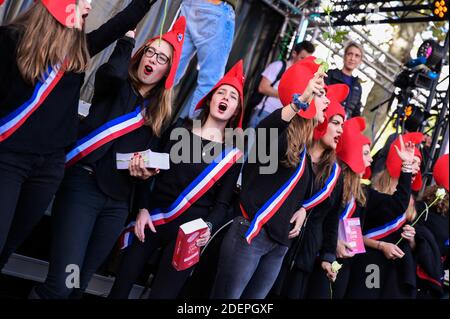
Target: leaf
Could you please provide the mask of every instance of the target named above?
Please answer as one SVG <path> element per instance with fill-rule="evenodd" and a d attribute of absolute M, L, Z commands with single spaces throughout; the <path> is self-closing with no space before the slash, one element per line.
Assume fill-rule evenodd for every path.
<path fill-rule="evenodd" d="M 329 39 L 330 39 L 330 33 L 328 32 L 324 32 L 323 34 L 323 38 L 325 41 Z"/>

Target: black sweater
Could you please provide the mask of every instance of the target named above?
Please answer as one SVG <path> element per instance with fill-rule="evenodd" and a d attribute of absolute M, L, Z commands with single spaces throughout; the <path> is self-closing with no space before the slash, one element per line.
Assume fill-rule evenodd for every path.
<path fill-rule="evenodd" d="M 267 155 L 270 149 L 269 144 L 278 142 L 278 170 L 273 174 L 261 174 L 260 168 L 267 165 L 257 161 L 255 163 L 247 162 L 244 166 L 242 180 L 242 190 L 240 194 L 240 202 L 248 215 L 249 219 L 253 219 L 258 210 L 285 184 L 294 173 L 297 168 L 288 168 L 281 163 L 287 150 L 287 129 L 290 123 L 283 120 L 281 116 L 282 109 L 278 109 L 259 123 L 258 129 L 263 128 L 265 129 L 267 137 L 266 142 L 267 146 L 266 151 Z M 306 194 L 311 191 L 311 169 L 309 156 L 306 156 L 306 165 L 303 175 L 291 193 L 280 208 L 264 226 L 265 229 L 273 240 L 283 245 L 289 246 L 290 242 L 287 235 L 292 227 L 290 220 L 295 212 L 300 208 Z M 278 134 L 273 140 L 269 140 L 269 128 L 278 128 Z M 258 130 L 256 138 L 256 146 L 259 145 L 260 131 Z M 276 157 L 271 154 L 272 159 Z M 239 211 L 238 206 L 235 210 Z"/>
<path fill-rule="evenodd" d="M 212 150 L 217 146 L 224 150 L 225 145 L 204 139 L 194 133 L 184 124 L 178 123 L 167 130 L 163 137 L 161 143 L 161 152 L 170 153 L 175 144 L 180 145 L 181 135 L 171 141 L 170 136 L 173 131 L 178 128 L 186 128 L 189 133 L 189 145 L 183 144 L 183 151 L 188 151 L 192 160 L 187 163 L 175 163 L 171 157 L 170 169 L 161 171 L 156 177 L 154 187 L 152 191 L 140 188 L 138 195 L 139 208 L 146 208 L 150 210 L 158 208 L 164 209 L 168 207 L 176 200 L 183 190 L 199 176 L 206 168 L 210 163 L 205 162 L 203 157 L 200 163 L 194 162 L 194 145 L 201 145 L 202 149 L 207 153 L 212 154 Z M 231 204 L 240 170 L 240 165 L 236 162 L 219 180 L 188 209 L 182 214 L 175 219 L 166 224 L 158 226 L 157 231 L 162 232 L 171 236 L 176 236 L 179 226 L 194 219 L 201 218 L 213 225 L 213 231 L 217 230 L 224 222 Z"/>
<path fill-rule="evenodd" d="M 304 271 L 309 272 L 313 270 L 315 260 L 319 253 L 321 260 L 330 262 L 331 263 L 336 260 L 336 248 L 338 236 L 339 214 L 342 210 L 341 208 L 342 196 L 342 175 L 341 175 L 332 193 L 322 203 L 308 211 L 308 217 L 305 222 L 303 232 L 296 241 L 296 245 L 292 245 L 290 250 L 291 258 L 295 258 L 294 262 L 296 267 Z M 313 194 L 319 191 L 323 186 L 319 187 L 315 184 Z"/>
<path fill-rule="evenodd" d="M 81 121 L 79 135 L 80 139 L 107 122 L 133 111 L 137 105 L 143 105 L 142 98 L 136 93 L 128 79 L 128 67 L 135 41 L 131 38 L 124 37 L 118 42 L 108 62 L 102 65 L 96 73 L 94 96 L 89 115 Z M 116 165 L 116 153 L 132 153 L 149 149 L 157 150 L 159 146 L 159 138 L 154 136 L 149 126 L 144 126 L 104 145 L 81 160 L 82 164 L 91 166 L 94 170 L 97 183 L 100 189 L 109 196 L 118 200 L 128 200 L 135 183 L 140 181 L 131 177 L 128 170 L 117 170 Z M 155 99 L 151 98 L 147 107 L 159 107 Z"/>
<path fill-rule="evenodd" d="M 28 119 L 22 126 L 7 139 L 0 143 L 0 150 L 7 150 L 43 154 L 62 150 L 75 141 L 77 135 L 78 109 L 80 90 L 84 80 L 84 73 L 66 72 L 50 94 L 42 104 Z M 30 99 L 35 87 L 26 83 L 20 73 L 16 61 L 16 51 L 20 40 L 23 34 L 23 30 L 8 26 L 1 26 L 0 31 L 0 119 L 6 116 Z M 149 10 L 151 6 L 149 0 L 134 0 L 129 6 L 96 30 L 87 34 L 87 40 L 90 57 L 94 56 L 130 30 L 134 29 L 139 22 Z"/>

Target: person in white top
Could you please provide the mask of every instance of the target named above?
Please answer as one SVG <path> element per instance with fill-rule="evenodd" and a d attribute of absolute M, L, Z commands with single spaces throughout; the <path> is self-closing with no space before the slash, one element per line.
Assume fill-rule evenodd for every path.
<path fill-rule="evenodd" d="M 267 68 L 263 71 L 261 80 L 259 85 L 258 90 L 264 96 L 254 109 L 248 126 L 255 128 L 259 123 L 262 120 L 274 111 L 282 107 L 282 104 L 278 96 L 278 84 L 283 72 L 292 65 L 297 62 L 313 54 L 315 50 L 314 45 L 308 41 L 304 41 L 295 45 L 290 59 L 287 61 L 281 61 L 281 60 L 273 62 L 267 66 Z"/>

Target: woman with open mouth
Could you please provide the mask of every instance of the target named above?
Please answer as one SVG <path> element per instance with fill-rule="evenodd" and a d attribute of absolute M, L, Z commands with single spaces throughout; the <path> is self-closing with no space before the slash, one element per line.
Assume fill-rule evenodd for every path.
<path fill-rule="evenodd" d="M 80 298 L 87 287 L 92 276 L 106 259 L 117 240 L 130 213 L 134 190 L 138 188 L 149 188 L 149 178 L 159 172 L 154 169 L 147 169 L 142 158 L 136 156 L 130 161 L 129 170 L 117 170 L 116 153 L 136 153 L 150 149 L 157 150 L 163 128 L 170 120 L 172 112 L 172 87 L 182 49 L 185 27 L 185 18 L 181 17 L 170 32 L 150 40 L 131 57 L 134 46 L 134 31 L 128 32 L 126 36 L 119 40 L 108 62 L 101 66 L 96 74 L 93 102 L 88 116 L 81 122 L 78 142 L 67 154 L 67 169 L 62 184 L 56 195 L 52 212 L 53 230 L 51 254 L 49 271 L 45 283 L 32 291 L 31 297 L 49 299 Z M 66 269 L 67 265 L 77 265 L 80 276 L 79 286 L 74 290 L 66 284 L 68 274 Z"/>
<path fill-rule="evenodd" d="M 91 9 L 91 0 L 38 0 L 24 13 L 8 25 L 0 27 L 0 56 L 2 61 L 0 67 L 0 200 L 2 207 L 0 214 L 0 270 L 5 265 L 9 257 L 28 236 L 44 214 L 63 178 L 65 163 L 65 149 L 76 141 L 78 122 L 78 107 L 81 88 L 90 59 L 121 37 L 129 30 L 133 30 L 149 10 L 155 1 L 143 0 L 134 0 L 121 12 L 97 29 L 87 34 L 84 31 L 85 21 Z"/>
<path fill-rule="evenodd" d="M 190 122 L 176 124 L 166 132 L 162 143 L 163 151 L 171 154 L 171 169 L 162 172 L 157 176 L 153 190 L 141 191 L 140 210 L 135 223 L 131 224 L 127 231 L 134 233 L 132 243 L 124 242 L 125 250 L 110 297 L 116 299 L 126 299 L 148 260 L 160 248 L 162 252 L 157 272 L 151 286 L 150 299 L 172 299 L 178 296 L 192 271 L 192 267 L 182 270 L 177 270 L 172 263 L 178 231 L 182 224 L 201 218 L 208 224 L 208 231 L 197 239 L 196 245 L 200 247 L 206 245 L 212 232 L 218 229 L 226 220 L 227 212 L 232 200 L 240 168 L 237 162 L 243 153 L 225 138 L 226 128 L 241 128 L 243 116 L 243 89 L 244 85 L 243 62 L 239 61 L 198 104 L 196 109 L 201 109 L 200 125 L 194 125 Z M 179 149 L 180 144 L 182 152 L 188 152 L 186 161 L 181 153 L 182 161 L 174 161 L 174 149 Z M 201 156 L 196 160 L 197 155 Z"/>
<path fill-rule="evenodd" d="M 312 164 L 313 193 L 304 202 L 302 208 L 297 213 L 301 215 L 304 220 L 301 235 L 296 238 L 291 245 L 284 261 L 283 266 L 272 291 L 274 295 L 295 299 L 304 299 L 309 277 L 314 267 L 317 256 L 320 255 L 321 266 L 328 276 L 334 276 L 331 270 L 331 263 L 336 260 L 335 253 L 338 234 L 338 213 L 341 205 L 343 188 L 342 169 L 336 160 L 336 148 L 343 131 L 343 125 L 345 118 L 345 111 L 341 103 L 345 101 L 349 91 L 348 87 L 344 83 L 327 86 L 327 93 L 330 103 L 325 113 L 326 119 L 323 123 L 315 127 L 312 146 L 308 150 Z M 291 230 L 290 237 L 294 235 Z"/>
<path fill-rule="evenodd" d="M 280 97 L 284 107 L 273 113 L 261 122 L 257 129 L 255 147 L 250 151 L 258 155 L 261 145 L 278 144 L 277 152 L 268 155 L 278 164 L 276 171 L 271 174 L 260 173 L 264 165 L 259 161 L 258 156 L 249 155 L 249 159 L 244 165 L 242 180 L 242 189 L 235 207 L 235 214 L 243 217 L 236 217 L 225 237 L 221 247 L 218 272 L 212 293 L 212 298 L 236 299 L 241 298 L 265 298 L 277 276 L 290 242 L 289 233 L 293 223 L 292 236 L 298 236 L 302 222 L 301 217 L 294 216 L 310 187 L 311 176 L 309 164 L 310 160 L 306 148 L 312 138 L 314 119 L 320 123 L 324 122 L 324 112 L 329 103 L 324 90 L 324 73 L 319 71 L 319 65 L 315 63 L 315 57 L 309 57 L 299 62 L 286 71 L 280 81 L 279 89 Z M 269 134 L 270 128 L 279 130 L 275 136 Z M 256 163 L 249 160 L 256 157 Z M 273 149 L 266 147 L 265 151 Z"/>
<path fill-rule="evenodd" d="M 405 298 L 415 298 L 415 264 L 413 254 L 415 229 L 409 225 L 415 217 L 415 213 L 411 214 L 408 208 L 414 208 L 414 202 L 411 198 L 411 189 L 420 189 L 422 181 L 420 171 L 420 152 L 416 147 L 423 139 L 423 135 L 419 133 L 408 133 L 398 137 L 391 145 L 386 161 L 386 168 L 372 178 L 372 187 L 368 188 L 366 194 L 367 200 L 362 216 L 362 229 L 367 253 L 356 255 L 353 259 L 345 293 L 346 298 L 380 299 Z M 377 265 L 376 278 L 377 288 L 372 288 L 367 283 L 367 265 Z M 397 244 L 400 238 L 406 239 Z"/>

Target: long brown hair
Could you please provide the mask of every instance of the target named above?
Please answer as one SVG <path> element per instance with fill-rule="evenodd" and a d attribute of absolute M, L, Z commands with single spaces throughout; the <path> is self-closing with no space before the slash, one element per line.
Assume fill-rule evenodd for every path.
<path fill-rule="evenodd" d="M 428 186 L 425 190 L 420 200 L 424 202 L 429 206 L 435 201 L 436 197 L 436 192 L 438 188 L 441 188 L 437 185 L 431 185 L 433 186 Z M 445 216 L 448 215 L 449 205 L 449 194 L 447 190 L 445 196 L 442 200 L 439 200 L 434 206 L 436 211 L 440 214 Z"/>
<path fill-rule="evenodd" d="M 146 126 L 150 127 L 154 135 L 161 136 L 161 132 L 165 126 L 169 123 L 172 115 L 173 88 L 165 89 L 165 82 L 167 78 L 166 74 L 157 84 L 154 88 L 147 93 L 143 98 L 149 102 L 149 106 L 145 110 Z M 139 89 L 142 85 L 137 74 L 139 65 L 144 54 L 142 50 L 140 57 L 133 58 L 130 63 L 128 71 L 130 81 L 136 91 L 139 92 Z M 173 62 L 173 49 L 171 45 L 172 55 L 169 62 L 169 71 Z"/>
<path fill-rule="evenodd" d="M 330 148 L 325 148 L 322 154 L 318 163 L 317 164 L 317 170 L 318 174 L 316 174 L 315 183 L 316 185 L 320 185 L 321 186 L 325 184 L 325 182 L 330 175 L 333 167 L 333 165 L 336 161 L 336 154 L 334 149 Z M 315 144 L 317 144 L 321 143 L 319 139 L 318 141 L 313 142 L 313 148 Z"/>
<path fill-rule="evenodd" d="M 285 167 L 295 168 L 299 164 L 300 160 L 300 154 L 306 146 L 311 145 L 314 126 L 313 120 L 308 120 L 303 118 L 299 116 L 294 116 L 289 125 L 287 131 L 287 145 L 288 145 L 285 157 L 281 162 Z"/>
<path fill-rule="evenodd" d="M 397 179 L 391 177 L 387 169 L 384 169 L 384 170 L 375 175 L 372 180 L 372 188 L 381 193 L 392 195 L 395 191 L 398 183 Z"/>
<path fill-rule="evenodd" d="M 39 0 L 32 5 L 30 9 L 12 21 L 11 26 L 23 33 L 18 45 L 17 52 L 17 64 L 20 72 L 23 78 L 28 84 L 33 85 L 39 80 L 42 81 L 48 71 L 49 66 L 55 66 L 64 62 L 65 71 L 79 73 L 85 72 L 88 66 L 89 56 L 85 34 L 83 30 L 79 30 L 75 28 L 68 28 L 60 24 L 47 10 Z"/>
<path fill-rule="evenodd" d="M 352 196 L 354 197 L 356 201 L 360 206 L 364 206 L 366 203 L 366 197 L 362 185 L 360 181 L 360 176 L 351 170 L 351 168 L 344 162 L 340 161 L 339 163 L 342 170 L 341 173 L 343 176 L 343 193 L 342 202 L 344 205 L 349 202 Z"/>

